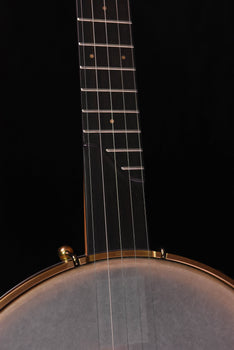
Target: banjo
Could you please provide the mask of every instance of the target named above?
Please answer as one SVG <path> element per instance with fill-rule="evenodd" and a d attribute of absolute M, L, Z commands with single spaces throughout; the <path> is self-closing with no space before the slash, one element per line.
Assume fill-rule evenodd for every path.
<path fill-rule="evenodd" d="M 72 248 L 64 246 L 59 249 L 61 262 L 32 276 L 1 297 L 0 336 L 1 350 L 32 349 L 65 349 L 69 348 L 93 350 L 102 349 L 128 350 L 165 349 L 229 349 L 234 347 L 234 284 L 232 279 L 205 265 L 189 259 L 160 251 L 151 251 L 149 245 L 144 188 L 144 169 L 140 122 L 135 76 L 134 49 L 132 38 L 130 10 L 128 0 L 109 1 L 77 0 L 77 18 L 80 76 L 83 142 L 85 222 L 85 256 L 76 256 Z"/>

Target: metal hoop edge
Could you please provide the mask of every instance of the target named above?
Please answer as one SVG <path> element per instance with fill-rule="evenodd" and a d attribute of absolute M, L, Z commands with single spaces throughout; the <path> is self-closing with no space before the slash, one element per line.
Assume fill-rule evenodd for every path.
<path fill-rule="evenodd" d="M 82 256 L 78 257 L 79 267 L 95 261 L 99 261 L 103 260 L 119 258 L 148 258 L 159 259 L 173 262 L 189 266 L 196 269 L 204 272 L 216 278 L 230 287 L 234 289 L 234 280 L 221 272 L 209 266 L 191 259 L 168 253 L 164 255 L 164 251 L 158 251 L 136 250 L 138 251 L 130 250 L 126 250 L 122 251 L 114 251 L 107 253 L 101 253 L 94 255 L 86 256 Z M 41 271 L 33 275 L 19 284 L 14 287 L 0 298 L 0 312 L 16 299 L 25 293 L 39 284 L 57 275 L 72 269 L 75 268 L 73 261 L 71 260 L 65 262 L 61 262 L 48 268 Z"/>

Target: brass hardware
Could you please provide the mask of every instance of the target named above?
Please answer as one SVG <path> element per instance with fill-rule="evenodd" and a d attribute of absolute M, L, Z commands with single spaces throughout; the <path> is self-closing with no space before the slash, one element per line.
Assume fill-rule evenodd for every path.
<path fill-rule="evenodd" d="M 37 285 L 59 274 L 72 269 L 76 266 L 80 266 L 97 261 L 97 262 L 102 260 L 118 258 L 147 258 L 160 259 L 189 266 L 196 269 L 204 272 L 214 277 L 223 282 L 229 287 L 234 288 L 234 282 L 231 278 L 216 270 L 206 265 L 184 257 L 167 253 L 163 250 L 160 251 L 162 252 L 156 251 L 138 250 L 112 251 L 108 253 L 99 253 L 95 255 L 75 257 L 72 247 L 64 246 L 59 249 L 60 258 L 63 262 L 42 271 L 34 275 L 21 283 L 0 298 L 0 311 L 23 294 Z M 75 265 L 73 258 L 77 260 Z"/>
<path fill-rule="evenodd" d="M 79 259 L 76 258 L 78 257 L 74 254 L 74 250 L 69 246 L 63 246 L 58 249 L 58 253 L 60 260 L 66 262 L 66 263 L 70 260 L 72 260 L 75 266 L 79 266 Z"/>
<path fill-rule="evenodd" d="M 166 253 L 164 248 L 161 248 L 161 258 L 164 259 L 166 258 Z"/>
<path fill-rule="evenodd" d="M 74 254 L 74 250 L 69 246 L 63 246 L 58 249 L 58 254 L 61 261 L 65 261 L 66 262 L 70 259 L 70 255 L 73 254 Z"/>

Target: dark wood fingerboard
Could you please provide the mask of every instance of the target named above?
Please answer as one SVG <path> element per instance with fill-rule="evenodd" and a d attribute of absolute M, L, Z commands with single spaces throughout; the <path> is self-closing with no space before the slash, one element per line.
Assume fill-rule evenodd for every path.
<path fill-rule="evenodd" d="M 127 0 L 110 1 L 90 0 L 77 0 L 78 45 L 79 51 L 82 119 L 84 163 L 86 227 L 87 254 L 92 254 L 114 250 L 135 249 L 148 249 L 148 239 L 145 207 L 144 188 L 144 172 L 139 115 L 135 74 L 135 69 L 129 5 Z"/>

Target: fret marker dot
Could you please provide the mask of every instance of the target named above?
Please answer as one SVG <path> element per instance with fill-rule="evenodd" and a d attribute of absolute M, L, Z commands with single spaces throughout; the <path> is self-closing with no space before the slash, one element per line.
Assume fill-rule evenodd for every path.
<path fill-rule="evenodd" d="M 113 124 L 114 123 L 114 119 L 110 119 L 110 123 Z"/>
<path fill-rule="evenodd" d="M 125 57 L 127 56 L 123 55 L 121 56 L 122 60 L 125 60 L 127 58 Z"/>
<path fill-rule="evenodd" d="M 104 11 L 108 10 L 107 9 L 107 6 L 103 6 L 102 9 Z"/>
<path fill-rule="evenodd" d="M 90 54 L 89 56 L 92 60 L 94 58 L 94 54 Z"/>

